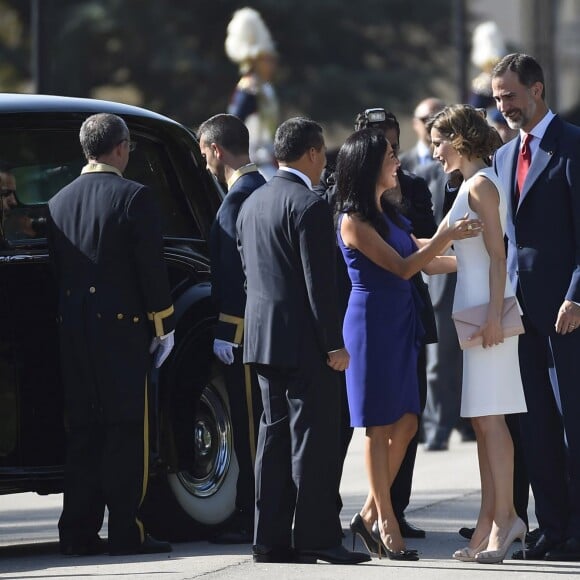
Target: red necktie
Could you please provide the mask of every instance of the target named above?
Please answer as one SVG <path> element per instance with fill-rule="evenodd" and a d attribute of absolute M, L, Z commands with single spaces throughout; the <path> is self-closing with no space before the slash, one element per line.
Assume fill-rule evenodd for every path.
<path fill-rule="evenodd" d="M 520 193 L 523 189 L 523 187 L 527 173 L 531 164 L 531 152 L 530 143 L 533 138 L 533 134 L 526 134 L 523 141 L 523 144 L 518 157 L 517 174 L 517 186 L 514 197 L 516 208 L 519 201 Z"/>

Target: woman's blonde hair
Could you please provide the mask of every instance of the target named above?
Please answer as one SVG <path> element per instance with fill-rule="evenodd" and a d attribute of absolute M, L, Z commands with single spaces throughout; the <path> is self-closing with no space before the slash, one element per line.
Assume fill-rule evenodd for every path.
<path fill-rule="evenodd" d="M 446 107 L 431 117 L 426 125 L 428 131 L 435 129 L 449 141 L 457 152 L 471 159 L 479 157 L 488 160 L 503 143 L 498 132 L 487 123 L 485 109 L 477 109 L 469 105 L 458 104 Z"/>

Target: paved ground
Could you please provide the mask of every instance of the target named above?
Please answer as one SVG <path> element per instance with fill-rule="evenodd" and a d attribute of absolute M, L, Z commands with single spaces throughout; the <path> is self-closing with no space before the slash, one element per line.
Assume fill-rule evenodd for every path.
<path fill-rule="evenodd" d="M 41 497 L 31 494 L 0 497 L 0 579 L 70 578 L 111 579 L 119 580 L 127 578 L 175 580 L 204 578 L 204 580 L 246 579 L 251 576 L 252 580 L 305 578 L 315 580 L 351 579 L 355 574 L 358 579 L 384 580 L 386 574 L 396 575 L 397 580 L 418 579 L 453 580 L 463 578 L 503 579 L 509 575 L 510 579 L 580 577 L 580 563 L 517 562 L 509 559 L 504 564 L 489 566 L 456 562 L 450 557 L 454 550 L 466 544 L 457 534 L 459 526 L 473 524 L 478 508 L 478 478 L 474 443 L 463 444 L 454 439 L 448 452 L 419 452 L 412 502 L 407 519 L 429 530 L 427 540 L 409 541 L 409 546 L 420 550 L 420 562 L 400 563 L 374 559 L 371 563 L 356 567 L 325 565 L 282 565 L 252 564 L 248 546 L 218 547 L 205 542 L 175 544 L 173 554 L 114 558 L 103 556 L 80 558 L 64 558 L 58 555 L 56 527 L 61 501 L 61 496 Z M 366 485 L 362 455 L 362 433 L 357 433 L 351 447 L 342 487 L 344 501 L 343 526 L 347 531 L 348 521 L 360 506 L 365 495 Z M 345 544 L 350 547 L 351 537 L 348 531 Z"/>

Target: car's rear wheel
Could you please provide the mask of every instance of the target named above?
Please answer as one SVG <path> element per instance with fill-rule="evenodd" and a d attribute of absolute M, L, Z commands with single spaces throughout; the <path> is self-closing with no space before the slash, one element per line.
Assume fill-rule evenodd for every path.
<path fill-rule="evenodd" d="M 171 442 L 174 469 L 160 470 L 151 478 L 142 514 L 147 530 L 157 537 L 175 541 L 204 538 L 231 516 L 235 509 L 236 485 L 239 471 L 233 444 L 233 433 L 228 399 L 221 367 L 213 360 L 208 333 L 204 333 L 191 340 L 183 341 L 170 361 L 171 365 L 165 377 L 166 388 L 171 386 L 171 392 L 163 397 L 165 408 L 160 422 L 161 440 Z"/>
<path fill-rule="evenodd" d="M 235 507 L 236 485 L 238 473 L 238 466 L 233 448 L 232 427 L 225 389 L 222 376 L 216 375 L 203 389 L 192 427 L 191 452 L 195 457 L 194 467 L 190 470 L 169 474 L 168 479 L 169 485 L 177 501 L 183 510 L 198 523 L 206 525 L 217 525 L 226 520 L 233 512 Z"/>

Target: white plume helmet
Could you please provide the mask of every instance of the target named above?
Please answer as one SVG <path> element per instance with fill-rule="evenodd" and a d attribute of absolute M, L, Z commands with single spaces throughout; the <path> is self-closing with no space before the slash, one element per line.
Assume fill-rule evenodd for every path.
<path fill-rule="evenodd" d="M 235 12 L 227 27 L 227 35 L 225 43 L 225 49 L 228 56 L 232 61 L 240 65 L 247 64 L 256 58 L 259 54 L 276 54 L 274 43 L 269 30 L 258 12 L 252 8 L 246 7 L 240 9 Z"/>
<path fill-rule="evenodd" d="M 507 53 L 502 33 L 496 23 L 492 21 L 488 21 L 480 24 L 474 29 L 472 37 L 472 44 L 471 61 L 477 67 L 484 70 L 491 67 L 501 58 Z"/>

